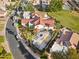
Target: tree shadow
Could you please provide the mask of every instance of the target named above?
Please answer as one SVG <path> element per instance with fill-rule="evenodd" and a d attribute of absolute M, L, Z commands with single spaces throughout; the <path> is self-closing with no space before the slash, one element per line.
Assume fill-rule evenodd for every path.
<path fill-rule="evenodd" d="M 79 40 L 78 43 L 76 47 L 77 53 L 79 53 Z"/>

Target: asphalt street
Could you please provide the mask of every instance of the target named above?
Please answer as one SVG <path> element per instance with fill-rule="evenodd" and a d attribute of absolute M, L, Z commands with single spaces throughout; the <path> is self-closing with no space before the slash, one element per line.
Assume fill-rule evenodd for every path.
<path fill-rule="evenodd" d="M 6 26 L 6 36 L 7 40 L 9 43 L 10 49 L 13 55 L 13 58 L 16 59 L 34 59 L 34 57 L 25 49 L 20 41 L 18 42 L 15 37 L 16 33 L 17 35 L 16 28 L 12 25 L 13 21 L 10 19 L 9 19 Z"/>

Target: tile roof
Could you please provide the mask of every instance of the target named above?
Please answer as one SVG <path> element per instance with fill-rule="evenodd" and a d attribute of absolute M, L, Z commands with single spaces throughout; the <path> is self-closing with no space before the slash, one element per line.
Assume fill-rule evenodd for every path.
<path fill-rule="evenodd" d="M 79 34 L 75 33 L 73 33 L 71 39 L 70 38 L 70 43 L 72 48 L 76 49 L 77 45 L 79 41 Z"/>
<path fill-rule="evenodd" d="M 39 19 L 33 23 L 35 24 L 36 25 L 40 24 L 40 20 Z"/>
<path fill-rule="evenodd" d="M 23 19 L 22 18 L 21 23 L 27 24 L 29 21 L 29 19 Z"/>
<path fill-rule="evenodd" d="M 51 19 L 40 19 L 40 24 L 48 26 L 54 26 L 55 22 L 55 20 Z"/>
<path fill-rule="evenodd" d="M 67 44 L 70 40 L 71 36 L 72 36 L 73 32 L 69 31 L 65 31 L 65 33 L 62 33 L 61 36 L 57 41 L 58 45 L 59 44 L 63 43 L 63 45 L 68 46 Z"/>
<path fill-rule="evenodd" d="M 30 20 L 26 19 L 22 19 L 21 22 L 23 24 L 27 24 L 29 22 L 35 25 L 39 25 L 39 24 L 48 26 L 49 27 L 53 27 L 55 23 L 55 20 L 52 18 L 47 18 L 49 19 L 42 18 L 37 15 L 33 15 L 32 18 L 28 19 Z"/>
<path fill-rule="evenodd" d="M 64 35 L 63 33 L 60 38 L 61 41 L 69 41 L 71 37 L 72 33 L 73 32 L 70 32 L 66 31 Z"/>

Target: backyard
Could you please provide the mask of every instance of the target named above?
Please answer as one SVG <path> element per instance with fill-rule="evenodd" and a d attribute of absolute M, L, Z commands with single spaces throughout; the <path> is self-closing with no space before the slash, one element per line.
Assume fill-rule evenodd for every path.
<path fill-rule="evenodd" d="M 56 18 L 57 22 L 58 21 L 64 26 L 68 28 L 72 29 L 72 31 L 77 32 L 79 32 L 79 13 L 72 11 L 59 11 L 55 12 L 51 12 L 47 13 L 51 16 L 51 15 Z"/>

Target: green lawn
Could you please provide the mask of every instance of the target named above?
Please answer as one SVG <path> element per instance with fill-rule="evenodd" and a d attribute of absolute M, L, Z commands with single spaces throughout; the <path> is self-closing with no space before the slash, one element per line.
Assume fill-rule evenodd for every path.
<path fill-rule="evenodd" d="M 74 12 L 73 13 L 70 11 L 60 11 L 56 12 L 53 12 L 49 13 L 51 12 L 47 13 L 51 16 L 53 16 L 57 19 L 56 20 L 60 21 L 60 23 L 64 26 L 69 28 L 76 32 L 79 32 L 79 14 L 78 14 Z"/>
<path fill-rule="evenodd" d="M 11 53 L 6 53 L 6 52 L 2 46 L 0 45 L 0 59 L 12 59 L 12 57 Z M 0 44 L 3 42 L 4 42 L 4 36 L 0 36 Z"/>
<path fill-rule="evenodd" d="M 1 47 L 0 48 L 0 59 L 12 59 L 12 57 L 11 53 L 8 53 L 2 51 L 6 51 Z"/>
<path fill-rule="evenodd" d="M 0 43 L 4 42 L 4 36 L 0 36 Z"/>
<path fill-rule="evenodd" d="M 0 53 L 2 53 L 3 48 L 1 46 L 0 49 Z"/>
<path fill-rule="evenodd" d="M 33 32 L 28 30 L 23 30 L 22 32 L 21 30 L 22 36 L 23 37 L 27 40 L 32 41 L 33 39 L 34 37 L 35 39 L 35 35 L 31 33 Z"/>

